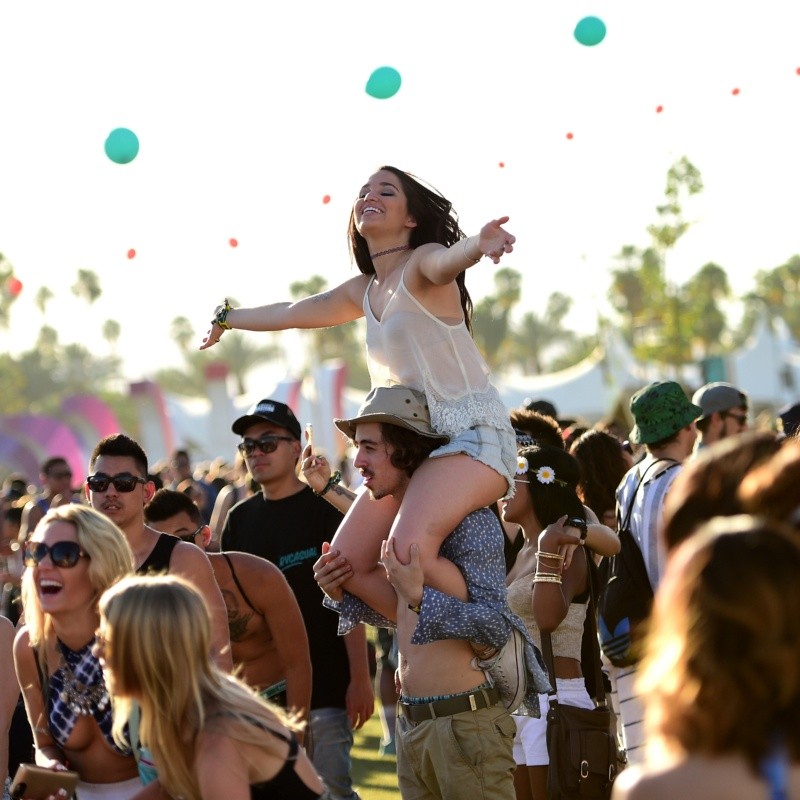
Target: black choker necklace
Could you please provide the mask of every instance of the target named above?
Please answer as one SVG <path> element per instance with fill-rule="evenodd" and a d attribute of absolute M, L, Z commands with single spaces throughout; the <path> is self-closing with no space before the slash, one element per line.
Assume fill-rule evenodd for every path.
<path fill-rule="evenodd" d="M 389 254 L 397 252 L 405 251 L 410 249 L 410 245 L 402 245 L 385 250 L 379 252 L 375 254 L 370 254 L 370 258 L 373 260 L 379 257 Z"/>

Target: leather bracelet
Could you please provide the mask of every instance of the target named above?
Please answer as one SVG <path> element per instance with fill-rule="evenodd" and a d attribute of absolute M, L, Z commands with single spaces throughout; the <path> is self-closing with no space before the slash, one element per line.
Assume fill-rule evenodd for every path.
<path fill-rule="evenodd" d="M 422 604 L 420 601 L 420 603 L 416 605 L 408 604 L 408 609 L 415 613 L 419 615 L 421 612 L 422 608 Z"/>
<path fill-rule="evenodd" d="M 338 485 L 341 480 L 341 472 L 337 470 L 331 476 L 323 489 L 318 492 L 314 490 L 315 495 L 321 497 L 325 495 L 334 485 Z"/>

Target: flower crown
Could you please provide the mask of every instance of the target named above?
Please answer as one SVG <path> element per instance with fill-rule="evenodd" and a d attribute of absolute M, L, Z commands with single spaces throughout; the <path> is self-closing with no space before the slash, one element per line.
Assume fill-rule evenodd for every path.
<path fill-rule="evenodd" d="M 565 488 L 568 488 L 568 483 L 565 481 L 556 477 L 555 470 L 549 466 L 543 465 L 537 469 L 534 473 L 538 482 L 544 485 L 555 483 Z M 529 464 L 526 458 L 522 456 L 518 456 L 516 474 L 521 475 L 526 474 L 530 469 Z"/>

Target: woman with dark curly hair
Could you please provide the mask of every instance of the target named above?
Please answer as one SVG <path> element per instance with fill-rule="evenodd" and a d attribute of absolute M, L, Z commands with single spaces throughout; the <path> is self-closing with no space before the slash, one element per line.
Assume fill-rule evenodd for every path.
<path fill-rule="evenodd" d="M 645 699 L 649 760 L 645 766 L 626 769 L 615 783 L 614 800 L 654 800 L 677 797 L 683 800 L 750 800 L 800 797 L 800 584 L 800 543 L 796 533 L 777 524 L 742 515 L 714 519 L 681 544 L 671 557 L 657 594 L 637 687 Z"/>

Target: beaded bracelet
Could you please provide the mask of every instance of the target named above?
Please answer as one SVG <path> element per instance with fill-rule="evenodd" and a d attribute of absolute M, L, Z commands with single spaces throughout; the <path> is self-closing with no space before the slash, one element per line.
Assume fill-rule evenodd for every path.
<path fill-rule="evenodd" d="M 215 323 L 225 330 L 230 330 L 232 329 L 230 325 L 227 321 L 227 317 L 232 308 L 227 298 L 225 298 L 223 305 L 218 306 L 215 310 L 215 315 L 212 320 L 212 324 Z"/>
<path fill-rule="evenodd" d="M 334 485 L 338 485 L 341 480 L 341 472 L 337 470 L 331 476 L 323 489 L 317 492 L 314 489 L 314 493 L 319 497 L 324 496 Z"/>
<path fill-rule="evenodd" d="M 562 561 L 564 560 L 564 555 L 542 551 L 537 551 L 536 554 L 537 558 L 548 558 L 557 560 Z"/>
<path fill-rule="evenodd" d="M 562 584 L 562 576 L 548 573 L 541 573 L 537 572 L 534 576 L 533 583 L 547 583 Z"/>

